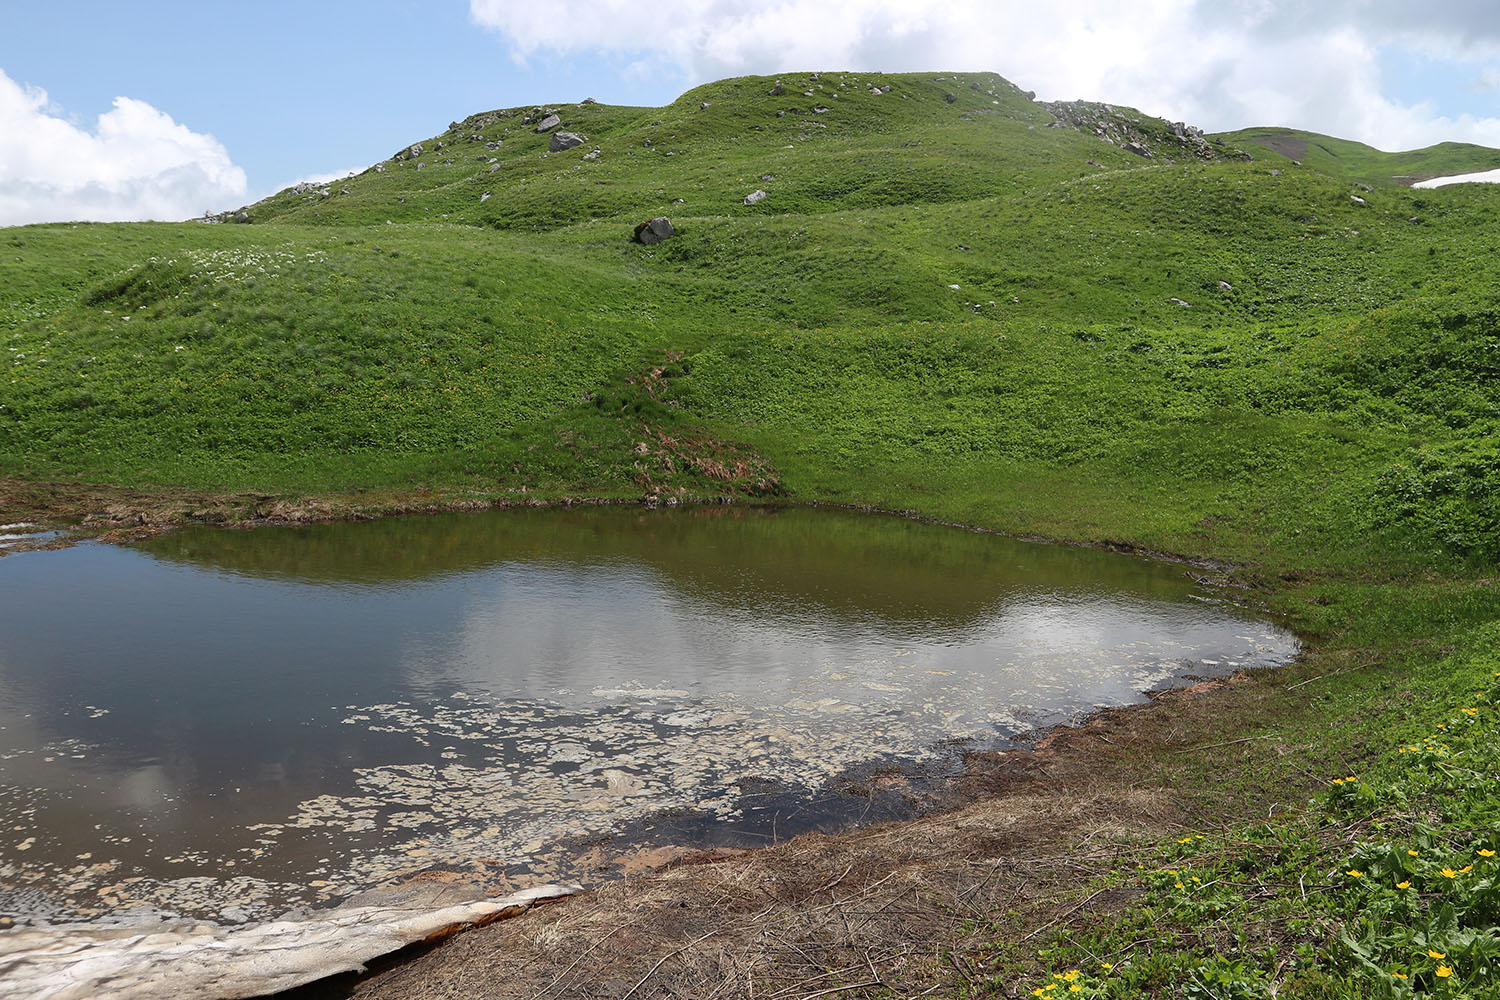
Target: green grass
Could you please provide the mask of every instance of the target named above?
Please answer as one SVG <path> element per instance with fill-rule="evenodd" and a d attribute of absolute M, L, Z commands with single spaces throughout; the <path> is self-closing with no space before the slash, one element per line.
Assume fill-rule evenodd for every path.
<path fill-rule="evenodd" d="M 1130 899 L 1128 911 L 1105 921 L 1078 921 L 1026 952 L 983 927 L 970 927 L 964 955 L 976 968 L 1031 969 L 1028 975 L 999 974 L 978 985 L 969 995 L 1123 997 L 1164 995 L 1225 1000 L 1270 997 L 1491 997 L 1497 995 L 1496 970 L 1500 955 L 1500 795 L 1494 778 L 1500 759 L 1500 632 L 1492 621 L 1458 634 L 1455 652 L 1417 664 L 1403 681 L 1424 706 L 1390 728 L 1384 752 L 1354 773 L 1335 762 L 1324 772 L 1323 788 L 1307 805 L 1255 826 L 1194 832 L 1141 850 L 1092 886 Z"/>
<path fill-rule="evenodd" d="M 785 78 L 723 80 L 657 109 L 568 104 L 558 114 L 589 142 L 556 155 L 524 120 L 534 109 L 482 113 L 423 143 L 421 160 L 391 160 L 321 194 L 284 192 L 246 209 L 252 225 L 35 225 L 0 233 L 0 477 L 156 490 L 238 491 L 294 497 L 439 493 L 476 499 L 744 495 L 875 506 L 1063 540 L 1113 543 L 1232 562 L 1236 581 L 1314 640 L 1313 661 L 1374 665 L 1333 674 L 1318 702 L 1285 699 L 1279 725 L 1305 748 L 1279 771 L 1215 775 L 1207 762 L 1172 762 L 1184 798 L 1226 812 L 1290 780 L 1285 768 L 1339 755 L 1363 762 L 1357 788 L 1376 797 L 1357 820 L 1370 842 L 1417 819 L 1455 852 L 1479 843 L 1478 812 L 1434 813 L 1436 769 L 1408 780 L 1391 734 L 1429 732 L 1493 665 L 1494 573 L 1500 541 L 1500 187 L 1471 185 L 1422 192 L 1390 184 L 1393 173 L 1485 169 L 1500 151 L 1450 147 L 1396 155 L 1329 140 L 1294 168 L 1239 132 L 1207 159 L 1170 139 L 1166 122 L 1115 109 L 1157 148 L 1151 161 L 1069 126 L 995 76 L 827 74 Z M 1111 994 L 1378 996 L 1369 964 L 1448 991 L 1475 974 L 1469 957 L 1445 983 L 1391 942 L 1439 918 L 1443 895 L 1422 896 L 1422 912 L 1328 875 L 1379 860 L 1318 838 L 1350 791 L 1239 836 L 1246 844 L 1291 843 L 1283 854 L 1221 842 L 1198 876 L 1319 883 L 1308 899 L 1275 896 L 1290 936 L 1262 938 L 1241 897 L 1183 896 L 1158 873 L 1119 872 L 1176 934 L 1170 947 L 1087 984 Z M 1082 969 L 1077 949 L 1059 937 L 1041 957 L 998 952 L 1015 968 Z M 665 212 L 680 234 L 651 248 L 628 241 L 635 222 Z M 1088 929 L 1102 948 L 1141 930 L 1128 911 Z M 1266 941 L 1304 949 L 1296 965 L 1272 964 Z M 1185 872 L 1191 843 L 1161 856 Z M 1226 936 L 1193 936 L 1211 912 Z"/>

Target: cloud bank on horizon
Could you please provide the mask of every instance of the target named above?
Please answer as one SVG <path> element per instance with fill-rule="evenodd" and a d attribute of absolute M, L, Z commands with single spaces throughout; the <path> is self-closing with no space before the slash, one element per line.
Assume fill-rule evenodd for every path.
<path fill-rule="evenodd" d="M 46 221 L 182 220 L 244 197 L 247 187 L 246 175 L 214 137 L 192 131 L 146 102 L 117 96 L 110 111 L 100 115 L 92 132 L 69 122 L 50 106 L 45 90 L 19 85 L 0 69 L 0 226 Z"/>
<path fill-rule="evenodd" d="M 1084 98 L 1116 102 L 1216 131 L 1255 125 L 1287 125 L 1356 139 L 1387 150 L 1415 148 L 1450 139 L 1500 147 L 1500 116 L 1445 115 L 1431 102 L 1406 104 L 1383 93 L 1380 57 L 1390 47 L 1471 68 L 1474 90 L 1500 87 L 1500 19 L 1494 16 L 1493 0 L 1454 0 L 1416 6 L 1402 0 L 1180 0 L 1068 0 L 1062 4 L 996 3 L 992 0 L 685 0 L 640 4 L 619 0 L 557 0 L 545 6 L 501 0 L 469 0 L 472 19 L 504 36 L 517 60 L 544 53 L 628 55 L 639 74 L 673 72 L 687 85 L 739 74 L 821 69 L 878 71 L 993 70 L 1049 99 Z"/>

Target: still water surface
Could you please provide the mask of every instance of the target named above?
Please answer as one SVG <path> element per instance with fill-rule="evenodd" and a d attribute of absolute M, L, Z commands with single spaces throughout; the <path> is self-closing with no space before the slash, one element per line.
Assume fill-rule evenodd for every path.
<path fill-rule="evenodd" d="M 128 548 L 96 545 L 9 555 L 0 564 L 0 912 L 22 917 L 181 913 L 233 922 L 332 900 L 427 865 L 462 869 L 496 884 L 524 885 L 576 872 L 579 844 L 670 815 L 686 830 L 751 829 L 774 802 L 781 831 L 848 822 L 870 805 L 827 790 L 875 762 L 921 763 L 955 744 L 984 747 L 1097 708 L 1134 702 L 1148 689 L 1285 661 L 1296 651 L 1294 638 L 1200 592 L 1180 567 L 1083 549 L 1035 544 L 892 518 L 803 509 L 650 511 L 613 508 L 454 515 L 241 531 L 186 529 Z"/>

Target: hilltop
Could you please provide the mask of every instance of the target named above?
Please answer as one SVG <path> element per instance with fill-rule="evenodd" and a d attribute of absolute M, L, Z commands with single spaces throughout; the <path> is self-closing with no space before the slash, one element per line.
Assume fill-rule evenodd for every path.
<path fill-rule="evenodd" d="M 0 332 L 8 378 L 0 394 L 0 502 L 6 521 L 37 520 L 120 537 L 194 520 L 238 523 L 589 500 L 664 504 L 716 499 L 849 504 L 1068 542 L 1174 555 L 1224 584 L 1219 596 L 1273 612 L 1309 641 L 1300 664 L 1100 720 L 1023 763 L 978 766 L 967 795 L 1005 790 L 1026 800 L 963 830 L 924 826 L 921 869 L 903 832 L 861 843 L 858 868 L 835 863 L 852 840 L 801 842 L 735 869 L 744 887 L 787 886 L 788 944 L 778 982 L 832 992 L 876 980 L 966 995 L 1018 995 L 1016 969 L 1063 973 L 1081 941 L 1123 967 L 1109 996 L 1163 993 L 1195 976 L 1207 995 L 1387 996 L 1400 976 L 1437 976 L 1391 954 L 1439 928 L 1441 886 L 1370 909 L 1346 880 L 1408 855 L 1377 850 L 1381 830 L 1412 823 L 1394 740 L 1426 742 L 1453 705 L 1490 690 L 1500 598 L 1500 186 L 1411 190 L 1409 178 L 1500 166 L 1500 151 L 1449 143 L 1404 155 L 1281 128 L 1216 135 L 1105 102 L 1042 103 L 995 74 L 817 73 L 719 80 L 658 109 L 586 101 L 477 112 L 428 137 L 381 137 L 370 168 L 339 183 L 291 188 L 209 223 L 29 226 L 1 232 Z M 669 935 L 615 953 L 550 926 L 513 946 L 516 995 L 531 995 L 538 968 L 564 975 L 590 953 L 625 993 L 681 952 Z M 885 952 L 826 922 L 832 890 L 864 892 L 895 871 L 884 906 L 904 920 Z M 746 888 L 744 927 L 706 926 L 683 995 L 709 992 L 732 934 L 764 962 L 761 889 Z M 683 895 L 623 888 L 585 898 L 594 928 L 635 926 L 645 911 L 680 929 Z M 1181 829 L 1226 830 L 1205 878 L 1234 901 L 1161 878 L 1186 854 Z M 1425 851 L 1471 843 L 1480 809 L 1446 812 L 1441 796 L 1417 806 Z M 1339 777 L 1384 773 L 1380 786 L 1350 783 L 1336 823 L 1304 804 L 1336 761 Z M 991 876 L 1002 864 L 1051 873 L 1004 896 Z M 665 215 L 676 233 L 651 246 L 632 241 L 639 223 Z M 1470 936 L 1460 974 L 1486 955 Z M 705 893 L 727 880 L 700 865 Z M 478 956 L 487 984 L 504 964 Z M 1345 857 L 1368 839 L 1370 864 Z"/>
<path fill-rule="evenodd" d="M 300 184 L 243 209 L 243 221 L 348 224 L 440 220 L 505 229 L 550 229 L 586 222 L 671 213 L 752 216 L 971 201 L 1044 180 L 1060 181 L 1110 169 L 1246 157 L 1190 129 L 1108 104 L 1040 104 L 997 74 L 809 74 L 731 79 L 695 88 L 664 108 L 617 107 L 593 102 L 494 110 L 470 115 L 441 133 L 407 145 L 354 177 L 324 185 Z M 765 189 L 767 200 L 747 207 L 744 197 Z"/>

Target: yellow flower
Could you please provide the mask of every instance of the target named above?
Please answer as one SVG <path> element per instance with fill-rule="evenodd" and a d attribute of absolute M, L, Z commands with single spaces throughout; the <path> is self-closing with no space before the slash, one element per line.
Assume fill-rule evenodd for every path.
<path fill-rule="evenodd" d="M 1348 776 L 1345 780 L 1350 783 L 1353 783 L 1357 782 L 1357 778 L 1354 776 Z"/>
<path fill-rule="evenodd" d="M 1080 970 L 1072 970 L 1060 977 L 1065 981 L 1071 983 L 1077 980 L 1080 974 Z"/>
<path fill-rule="evenodd" d="M 1045 990 L 1038 988 L 1031 991 L 1031 995 L 1037 997 L 1041 997 L 1045 995 Z"/>
<path fill-rule="evenodd" d="M 1399 889 L 1408 889 L 1411 885 L 1410 880 L 1397 883 L 1396 886 Z"/>
<path fill-rule="evenodd" d="M 1392 973 L 1393 978 L 1403 979 L 1404 980 L 1410 978 L 1406 975 L 1401 973 Z"/>
<path fill-rule="evenodd" d="M 1192 838 L 1190 836 L 1182 838 L 1177 841 L 1180 844 L 1185 844 L 1190 842 Z"/>
<path fill-rule="evenodd" d="M 1333 784 L 1340 785 L 1344 784 L 1345 782 L 1343 778 L 1335 778 L 1332 782 Z"/>
<path fill-rule="evenodd" d="M 1477 709 L 1469 707 L 1464 707 L 1459 710 L 1467 715 L 1472 716 L 1477 715 Z"/>
<path fill-rule="evenodd" d="M 1457 877 L 1458 872 L 1450 868 L 1444 868 L 1440 871 L 1443 876 L 1451 879 Z"/>
<path fill-rule="evenodd" d="M 1184 884 L 1181 882 L 1175 882 L 1175 888 L 1182 889 L 1184 888 Z"/>
<path fill-rule="evenodd" d="M 1446 958 L 1446 953 L 1436 951 L 1432 949 L 1428 949 L 1427 954 L 1430 958 L 1440 960 Z"/>
<path fill-rule="evenodd" d="M 1345 873 L 1352 877 L 1358 878 L 1362 878 L 1365 874 L 1361 871 L 1357 870 L 1349 870 Z"/>
<path fill-rule="evenodd" d="M 1496 852 L 1494 850 L 1484 849 L 1479 849 L 1477 852 L 1479 856 L 1487 858 L 1495 856 Z"/>
<path fill-rule="evenodd" d="M 1075 993 L 1082 991 L 1082 987 L 1076 984 L 1069 986 L 1069 991 Z"/>
<path fill-rule="evenodd" d="M 1106 961 L 1101 963 L 1101 967 L 1106 971 L 1110 971 L 1114 968 L 1114 964 Z"/>
<path fill-rule="evenodd" d="M 1407 853 L 1411 856 L 1418 856 L 1419 852 L 1414 849 L 1408 849 Z"/>
<path fill-rule="evenodd" d="M 1446 978 L 1452 975 L 1452 971 L 1451 967 L 1444 965 L 1439 965 L 1435 971 L 1435 975 L 1441 978 Z"/>
<path fill-rule="evenodd" d="M 1194 876 L 1196 877 L 1191 877 L 1191 881 L 1195 882 L 1201 882 L 1201 878 Z"/>
<path fill-rule="evenodd" d="M 1473 870 L 1473 864 L 1471 864 L 1459 869 L 1459 873 L 1467 873 Z"/>

